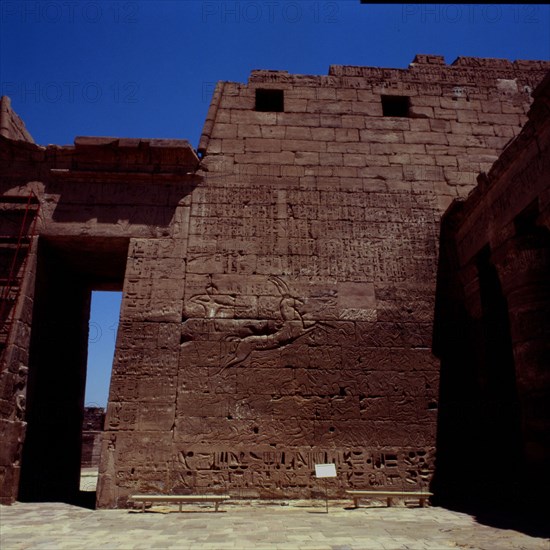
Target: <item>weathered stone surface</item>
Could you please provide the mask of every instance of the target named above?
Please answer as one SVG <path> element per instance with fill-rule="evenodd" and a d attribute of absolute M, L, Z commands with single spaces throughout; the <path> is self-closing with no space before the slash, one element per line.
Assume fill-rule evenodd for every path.
<path fill-rule="evenodd" d="M 533 92 L 534 102 L 528 114 L 528 121 L 517 138 L 509 145 L 488 173 L 479 177 L 477 186 L 466 201 L 453 204 L 444 219 L 439 292 L 440 307 L 436 314 L 442 324 L 435 341 L 442 362 L 442 402 L 447 402 L 440 425 L 441 433 L 454 432 L 455 438 L 441 437 L 439 456 L 447 466 L 438 479 L 438 486 L 446 484 L 451 497 L 464 500 L 463 484 L 466 478 L 479 485 L 481 498 L 501 499 L 505 490 L 525 506 L 545 506 L 543 494 L 550 488 L 550 478 L 548 474 L 550 418 L 548 403 L 550 396 L 550 378 L 548 368 L 550 353 L 550 214 L 548 198 L 550 190 L 548 175 L 550 168 L 550 76 Z M 475 425 L 466 438 L 478 441 L 480 454 L 501 456 L 495 465 L 484 459 L 476 468 L 454 469 L 455 480 L 451 480 L 450 471 L 457 462 L 457 448 L 465 443 L 465 435 L 459 426 L 452 407 L 466 386 L 472 395 L 459 422 Z M 452 342 L 465 333 L 470 336 L 464 343 L 465 348 L 458 353 Z M 471 366 L 466 370 L 460 368 L 463 356 L 470 356 Z M 486 110 L 497 111 L 497 106 L 492 102 L 484 104 Z"/>
<path fill-rule="evenodd" d="M 41 201 L 38 249 L 27 270 L 38 270 L 24 297 L 35 300 L 34 309 L 21 307 L 17 320 L 30 331 L 19 355 L 14 345 L 2 358 L 2 416 L 15 423 L 14 360 L 29 368 L 27 421 L 30 435 L 24 450 L 21 487 L 32 497 L 32 482 L 41 471 L 61 475 L 53 451 L 45 468 L 36 464 L 46 387 L 60 403 L 58 421 L 67 420 L 62 452 L 75 445 L 74 425 L 68 423 L 81 409 L 86 322 L 90 288 L 122 288 L 123 300 L 101 458 L 98 498 L 99 506 L 123 506 L 134 492 L 186 492 L 220 490 L 240 495 L 267 497 L 310 497 L 315 486 L 314 463 L 336 462 L 339 494 L 349 487 L 428 488 L 434 472 L 439 391 L 439 362 L 431 351 L 437 279 L 441 216 L 452 198 L 464 197 L 476 186 L 475 175 L 490 166 L 526 115 L 531 100 L 527 91 L 543 78 L 548 62 L 527 64 L 462 58 L 449 67 L 438 56 L 418 56 L 408 70 L 333 65 L 326 76 L 291 75 L 280 71 L 253 71 L 247 84 L 221 83 L 216 87 L 199 146 L 200 160 L 185 141 L 78 137 L 74 147 L 43 147 L 15 141 L 15 130 L 2 133 L 2 192 L 10 196 L 32 188 Z M 462 250 L 476 252 L 477 238 L 492 222 L 484 213 L 459 233 Z M 256 90 L 276 88 L 285 99 L 270 112 L 254 111 Z M 14 499 L 19 456 L 5 459 L 7 500 Z M 515 350 L 517 357 L 533 358 L 539 348 L 523 341 Z M 70 297 L 55 305 L 51 296 L 64 288 Z M 522 266 L 531 255 L 527 245 L 517 255 Z M 528 444 L 535 450 L 540 443 L 533 426 Z M 25 394 L 26 372 L 22 370 L 19 395 Z M 522 380 L 529 386 L 533 370 L 525 369 Z M 70 479 L 62 487 L 66 499 L 72 488 Z M 52 487 L 35 489 L 48 497 Z M 514 316 L 522 320 L 522 305 Z M 47 378 L 54 364 L 56 377 Z"/>

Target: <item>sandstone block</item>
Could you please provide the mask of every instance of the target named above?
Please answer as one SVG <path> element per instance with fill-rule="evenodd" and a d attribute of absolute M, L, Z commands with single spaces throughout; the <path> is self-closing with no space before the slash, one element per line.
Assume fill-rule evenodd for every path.
<path fill-rule="evenodd" d="M 372 130 L 361 130 L 360 135 L 361 141 L 369 143 L 404 143 L 404 136 L 403 132 L 397 131 L 390 131 Z"/>
<path fill-rule="evenodd" d="M 343 161 L 345 166 L 351 166 L 362 167 L 366 165 L 365 155 L 353 154 L 344 154 Z"/>
<path fill-rule="evenodd" d="M 285 138 L 288 140 L 307 140 L 311 139 L 312 133 L 312 129 L 308 127 L 294 126 L 287 126 L 285 133 Z"/>
<path fill-rule="evenodd" d="M 456 167 L 457 165 L 457 159 L 455 156 L 451 155 L 445 156 L 447 155 L 438 155 L 435 161 L 437 165 L 442 166 Z"/>
<path fill-rule="evenodd" d="M 468 135 L 472 134 L 472 125 L 469 123 L 461 123 L 452 121 L 450 122 L 451 130 L 454 134 L 464 134 Z"/>
<path fill-rule="evenodd" d="M 442 109 L 455 110 L 481 110 L 481 102 L 477 100 L 470 100 L 462 98 L 448 98 L 442 97 L 440 100 L 440 105 Z"/>
<path fill-rule="evenodd" d="M 436 119 L 449 120 L 458 120 L 458 111 L 454 109 L 449 109 L 434 107 L 434 116 Z"/>
<path fill-rule="evenodd" d="M 432 131 L 439 132 L 443 132 L 447 133 L 452 130 L 451 129 L 451 125 L 449 121 L 443 120 L 432 119 L 429 123 L 430 124 L 430 128 Z"/>
<path fill-rule="evenodd" d="M 262 127 L 257 124 L 240 124 L 235 126 L 233 125 L 228 125 L 237 128 L 237 135 L 231 136 L 225 136 L 228 137 L 250 138 L 253 137 L 258 138 L 262 136 L 262 128 L 276 128 L 268 126 Z"/>
<path fill-rule="evenodd" d="M 265 125 L 273 125 L 278 123 L 278 117 L 283 113 L 260 112 L 249 110 L 230 110 L 230 120 L 231 124 L 240 124 Z M 210 142 L 208 147 L 210 152 Z M 288 116 L 293 116 L 289 114 Z"/>
<path fill-rule="evenodd" d="M 342 126 L 342 117 L 334 115 L 330 115 L 322 114 L 320 118 L 320 126 L 323 128 L 338 128 Z"/>
<path fill-rule="evenodd" d="M 337 142 L 355 142 L 359 141 L 359 131 L 355 128 L 336 128 L 335 131 L 335 138 Z"/>
<path fill-rule="evenodd" d="M 320 153 L 316 152 L 309 152 L 297 151 L 295 156 L 295 160 L 296 164 L 301 165 L 310 165 L 319 166 L 319 157 Z"/>
<path fill-rule="evenodd" d="M 381 99 L 378 98 L 380 98 L 379 94 L 375 93 L 371 90 L 367 89 L 358 89 L 357 92 L 357 97 L 360 102 L 368 102 L 375 103 Z"/>
<path fill-rule="evenodd" d="M 441 133 L 419 132 L 409 133 L 404 133 L 404 140 L 406 144 L 434 144 L 445 145 L 450 144 L 450 140 L 447 139 L 447 135 Z"/>
<path fill-rule="evenodd" d="M 218 123 L 214 127 L 212 131 L 212 138 L 237 138 L 237 127 L 231 124 Z"/>
<path fill-rule="evenodd" d="M 254 98 L 252 95 L 248 96 L 233 96 L 225 95 L 222 99 L 220 106 L 225 109 L 233 109 L 252 110 L 254 107 Z"/>
<path fill-rule="evenodd" d="M 481 101 L 481 111 L 484 113 L 494 113 L 498 114 L 502 113 L 502 105 L 501 101 L 492 99 L 494 100 L 489 100 Z"/>
<path fill-rule="evenodd" d="M 410 120 L 410 128 L 411 132 L 430 132 L 431 129 L 430 122 L 427 118 L 414 118 Z"/>
<path fill-rule="evenodd" d="M 318 127 L 323 125 L 320 122 L 320 117 L 318 114 L 306 113 L 268 113 L 276 116 L 275 120 L 278 125 L 293 126 L 303 126 Z"/>
<path fill-rule="evenodd" d="M 257 138 L 247 138 L 245 142 L 246 144 L 246 151 L 255 152 L 280 152 L 282 143 L 285 143 L 280 140 L 275 139 Z M 230 150 L 229 152 L 244 152 L 242 151 L 234 151 Z M 238 143 L 242 146 L 242 142 Z"/>
<path fill-rule="evenodd" d="M 350 88 L 336 88 L 336 99 L 346 101 L 357 101 L 358 97 L 358 93 L 357 90 Z"/>
<path fill-rule="evenodd" d="M 370 143 L 362 142 L 327 142 L 326 145 L 328 153 L 336 153 L 340 152 L 345 153 L 350 153 L 369 154 L 371 150 L 372 145 Z"/>
<path fill-rule="evenodd" d="M 220 139 L 210 139 L 209 144 L 209 150 L 212 154 L 221 153 L 222 149 L 222 140 Z"/>
<path fill-rule="evenodd" d="M 391 164 L 389 159 L 393 157 L 393 155 L 393 153 L 391 157 L 387 155 L 379 155 L 381 154 L 374 155 L 370 154 L 365 155 L 366 166 L 388 166 Z M 395 155 L 399 153 L 394 153 Z"/>
<path fill-rule="evenodd" d="M 396 131 L 403 130 L 405 131 L 410 129 L 410 121 L 405 118 L 397 118 L 389 117 L 383 118 L 371 117 L 363 117 L 365 127 L 369 130 L 381 130 Z"/>
<path fill-rule="evenodd" d="M 370 166 L 360 169 L 359 172 L 360 177 L 371 178 L 378 178 L 384 180 L 403 180 L 403 168 L 398 165 L 396 166 L 379 167 L 377 166 Z"/>
<path fill-rule="evenodd" d="M 464 147 L 481 147 L 484 145 L 484 141 L 483 137 L 479 136 L 475 136 L 466 134 L 448 134 L 448 141 L 449 145 L 453 146 Z"/>
<path fill-rule="evenodd" d="M 502 113 L 505 114 L 517 114 L 521 116 L 525 115 L 527 111 L 524 105 L 520 104 L 515 104 L 504 102 L 501 103 Z"/>
<path fill-rule="evenodd" d="M 329 151 L 325 154 L 320 155 L 319 160 L 321 166 L 325 166 L 342 165 L 343 163 L 343 154 Z"/>
<path fill-rule="evenodd" d="M 477 123 L 479 119 L 477 111 L 471 110 L 473 111 L 467 110 L 458 110 L 457 113 L 457 121 L 460 123 Z"/>
<path fill-rule="evenodd" d="M 318 88 L 314 91 L 316 91 L 315 95 L 315 99 L 320 100 L 333 100 L 337 99 L 337 98 L 336 94 L 337 90 L 336 88 Z"/>
<path fill-rule="evenodd" d="M 286 131 L 286 127 L 282 126 L 261 126 L 261 135 L 263 138 L 280 139 L 284 139 Z M 257 137 L 256 135 L 250 136 L 251 137 Z"/>
<path fill-rule="evenodd" d="M 361 116 L 351 115 L 342 115 L 342 128 L 350 128 L 363 129 L 365 126 L 365 117 Z"/>
<path fill-rule="evenodd" d="M 408 154 L 404 153 L 402 154 L 393 154 L 387 159 L 390 165 L 393 164 L 409 164 L 411 161 L 411 156 Z"/>
<path fill-rule="evenodd" d="M 409 116 L 416 118 L 434 118 L 434 112 L 433 107 L 425 106 L 420 106 L 414 105 L 416 106 L 411 106 L 409 112 Z"/>
<path fill-rule="evenodd" d="M 307 105 L 307 112 L 310 113 L 335 114 L 352 114 L 352 107 L 353 103 L 349 101 L 339 101 L 317 100 L 308 100 Z"/>
<path fill-rule="evenodd" d="M 370 147 L 371 153 L 374 155 L 385 155 L 389 153 L 399 153 L 422 154 L 426 154 L 426 149 L 427 145 L 420 143 L 373 143 Z"/>
<path fill-rule="evenodd" d="M 440 98 L 436 96 L 424 95 L 418 95 L 411 98 L 411 105 L 415 107 L 440 107 Z"/>
<path fill-rule="evenodd" d="M 316 99 L 318 96 L 318 89 L 315 87 L 300 86 L 298 85 L 292 88 L 285 91 L 285 97 L 288 97 L 292 99 Z"/>
<path fill-rule="evenodd" d="M 240 139 L 224 139 L 222 146 L 224 151 L 229 154 L 241 153 L 245 153 L 245 144 L 244 140 Z M 252 138 L 246 138 L 249 139 L 254 139 Z M 248 148 L 248 143 L 247 146 Z"/>
<path fill-rule="evenodd" d="M 521 121 L 519 114 L 503 114 L 485 113 L 481 112 L 483 113 L 479 113 L 479 121 L 482 123 L 489 123 L 495 125 L 501 125 L 499 124 L 514 126 L 519 126 Z"/>
<path fill-rule="evenodd" d="M 301 113 L 305 113 L 307 109 L 308 100 L 304 99 L 285 99 L 284 106 L 285 112 L 294 113 L 298 112 Z"/>
<path fill-rule="evenodd" d="M 495 130 L 493 126 L 486 124 L 472 124 L 472 134 L 475 135 L 491 136 L 495 135 Z"/>
<path fill-rule="evenodd" d="M 367 102 L 360 101 L 351 103 L 351 113 L 355 113 L 370 116 L 383 116 L 382 107 L 381 102 Z"/>
<path fill-rule="evenodd" d="M 332 128 L 311 128 L 311 139 L 315 140 L 324 141 L 335 141 L 335 130 Z"/>
<path fill-rule="evenodd" d="M 326 143 L 319 141 L 306 140 L 290 139 L 280 140 L 280 144 L 283 151 L 302 151 L 322 152 L 326 150 Z"/>

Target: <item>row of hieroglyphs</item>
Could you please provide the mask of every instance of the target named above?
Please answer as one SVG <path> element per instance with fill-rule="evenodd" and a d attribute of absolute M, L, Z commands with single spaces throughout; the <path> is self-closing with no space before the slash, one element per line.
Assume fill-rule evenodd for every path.
<path fill-rule="evenodd" d="M 214 451 L 197 449 L 182 450 L 178 453 L 176 461 L 172 463 L 142 465 L 138 463 L 130 464 L 130 470 L 118 470 L 117 476 L 122 484 L 133 485 L 139 478 L 153 480 L 171 478 L 196 485 L 199 476 L 201 485 L 217 485 L 221 483 L 231 487 L 248 486 L 273 487 L 290 484 L 302 485 L 314 483 L 315 464 L 335 463 L 339 482 L 351 486 L 358 482 L 362 487 L 376 487 L 380 486 L 400 488 L 411 487 L 426 488 L 434 470 L 435 450 L 429 449 L 395 449 L 380 451 L 360 449 L 328 450 L 303 449 L 239 451 L 223 449 Z"/>
<path fill-rule="evenodd" d="M 321 463 L 334 463 L 340 471 L 390 470 L 394 469 L 401 470 L 409 469 L 426 470 L 433 468 L 434 452 L 426 449 L 419 450 L 415 449 L 405 450 L 373 451 L 362 449 L 312 450 L 294 450 L 290 449 L 285 451 L 266 450 L 262 451 L 238 451 L 222 450 L 213 452 L 197 450 L 179 451 L 179 461 L 184 467 L 194 470 L 223 470 L 237 468 L 267 470 L 272 469 L 303 470 L 313 470 L 315 465 Z"/>

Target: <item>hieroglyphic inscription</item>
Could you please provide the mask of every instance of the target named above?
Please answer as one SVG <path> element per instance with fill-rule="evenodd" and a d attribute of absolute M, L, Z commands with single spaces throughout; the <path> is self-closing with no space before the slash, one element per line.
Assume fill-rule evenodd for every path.
<path fill-rule="evenodd" d="M 221 194 L 216 207 L 202 201 L 191 220 L 188 268 L 190 272 L 204 273 L 213 272 L 239 273 L 245 266 L 258 269 L 266 260 L 265 255 L 281 254 L 280 266 L 293 276 L 336 277 L 340 280 L 393 281 L 406 281 L 419 272 L 435 274 L 435 265 L 437 241 L 437 214 L 432 196 L 400 193 L 335 193 L 312 191 L 288 190 L 286 194 L 286 209 L 284 222 L 278 221 L 273 214 L 276 208 L 245 198 L 250 189 L 241 197 L 240 187 L 230 195 Z M 193 242 L 203 240 L 215 242 L 215 250 L 200 250 Z M 274 192 L 270 197 L 262 190 L 258 202 L 274 202 Z M 255 214 L 244 218 L 237 213 L 251 209 Z M 268 207 L 272 215 L 266 217 Z"/>
<path fill-rule="evenodd" d="M 258 484 L 273 491 L 285 489 L 298 494 L 301 487 L 315 488 L 314 468 L 317 463 L 333 463 L 337 466 L 339 486 L 347 488 L 393 488 L 397 490 L 412 489 L 426 489 L 434 469 L 434 449 L 421 449 L 417 448 L 377 450 L 360 448 L 345 448 L 333 450 L 299 448 L 278 451 L 259 448 L 253 451 L 244 449 L 221 449 L 213 452 L 206 447 L 191 447 L 179 451 L 179 458 L 175 468 L 181 472 L 181 479 L 185 479 L 185 472 L 200 472 L 205 478 L 209 476 L 234 489 L 258 489 Z"/>

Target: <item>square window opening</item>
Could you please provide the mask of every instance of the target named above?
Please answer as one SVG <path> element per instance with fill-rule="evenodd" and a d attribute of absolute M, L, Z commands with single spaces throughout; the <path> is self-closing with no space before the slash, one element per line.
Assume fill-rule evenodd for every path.
<path fill-rule="evenodd" d="M 382 104 L 383 116 L 400 117 L 409 117 L 410 99 L 408 96 L 381 96 Z"/>
<path fill-rule="evenodd" d="M 276 89 L 260 89 L 256 89 L 255 104 L 255 110 L 263 112 L 284 112 L 284 91 Z"/>

